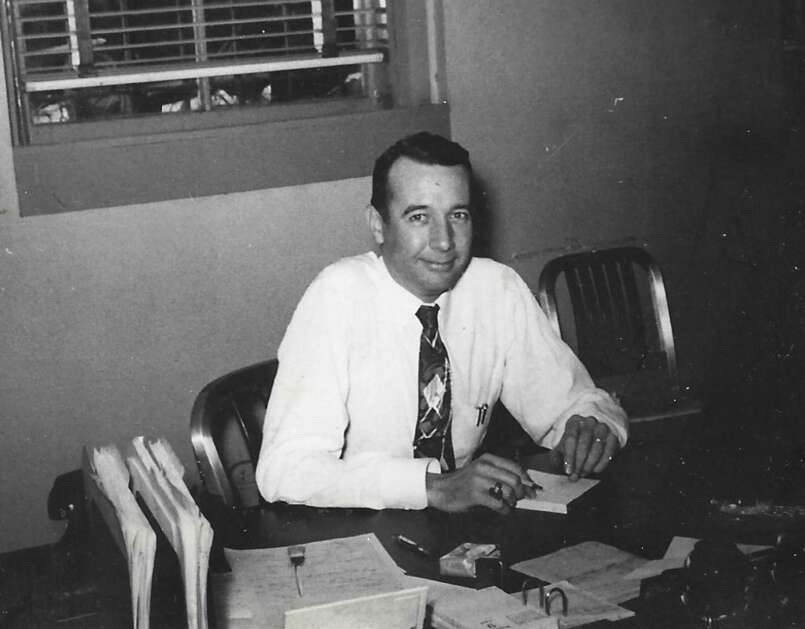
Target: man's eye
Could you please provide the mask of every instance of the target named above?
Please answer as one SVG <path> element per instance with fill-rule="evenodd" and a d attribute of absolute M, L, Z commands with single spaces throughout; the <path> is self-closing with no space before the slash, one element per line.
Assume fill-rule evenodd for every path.
<path fill-rule="evenodd" d="M 416 214 L 412 214 L 408 217 L 410 222 L 423 222 L 427 219 L 427 215 L 423 213 L 420 213 Z"/>
<path fill-rule="evenodd" d="M 463 210 L 453 212 L 453 218 L 460 221 L 466 221 L 470 220 L 471 216 L 469 211 Z"/>

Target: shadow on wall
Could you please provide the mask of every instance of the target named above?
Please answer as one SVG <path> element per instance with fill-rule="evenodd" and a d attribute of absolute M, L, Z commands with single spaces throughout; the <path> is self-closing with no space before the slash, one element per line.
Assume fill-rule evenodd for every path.
<path fill-rule="evenodd" d="M 742 133 L 719 148 L 716 189 L 709 203 L 705 229 L 710 248 L 698 262 L 707 305 L 707 319 L 701 325 L 713 335 L 706 385 L 710 407 L 706 419 L 698 428 L 703 463 L 714 483 L 714 494 L 750 503 L 756 500 L 805 503 L 805 347 L 805 184 L 800 180 L 805 164 L 805 136 L 794 124 L 780 143 Z"/>

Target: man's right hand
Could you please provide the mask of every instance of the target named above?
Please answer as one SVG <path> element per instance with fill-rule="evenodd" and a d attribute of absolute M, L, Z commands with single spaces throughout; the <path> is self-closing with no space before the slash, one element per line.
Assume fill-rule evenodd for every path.
<path fill-rule="evenodd" d="M 427 473 L 426 483 L 428 506 L 450 512 L 460 512 L 475 506 L 484 506 L 503 514 L 509 513 L 518 500 L 524 497 L 535 497 L 536 492 L 531 481 L 522 467 L 513 461 L 491 454 L 483 454 L 482 456 L 456 471 L 439 474 Z M 498 498 L 493 490 L 499 482 L 501 490 Z"/>

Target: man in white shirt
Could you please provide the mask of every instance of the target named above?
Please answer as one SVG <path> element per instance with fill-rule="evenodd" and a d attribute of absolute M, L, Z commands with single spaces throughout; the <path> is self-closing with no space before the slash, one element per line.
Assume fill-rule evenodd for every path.
<path fill-rule="evenodd" d="M 583 365 L 554 332 L 525 283 L 510 267 L 471 255 L 472 231 L 471 164 L 464 148 L 440 136 L 422 132 L 399 141 L 377 159 L 373 176 L 373 195 L 366 217 L 379 251 L 340 260 L 323 270 L 308 288 L 291 320 L 278 353 L 279 368 L 268 405 L 256 478 L 264 499 L 318 506 L 419 509 L 427 506 L 458 512 L 480 504 L 505 514 L 523 496 L 533 496 L 535 490 L 519 464 L 493 454 L 472 458 L 488 430 L 488 411 L 500 399 L 535 442 L 557 450 L 571 479 L 602 471 L 627 438 L 627 416 L 607 393 L 595 387 Z"/>

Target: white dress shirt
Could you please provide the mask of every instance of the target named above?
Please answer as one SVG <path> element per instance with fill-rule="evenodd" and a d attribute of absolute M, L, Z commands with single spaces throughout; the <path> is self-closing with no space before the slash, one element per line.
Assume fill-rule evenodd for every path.
<path fill-rule="evenodd" d="M 257 484 L 265 500 L 323 506 L 420 509 L 427 506 L 426 471 L 439 471 L 434 459 L 413 458 L 413 442 L 418 410 L 418 366 L 421 325 L 415 314 L 421 302 L 391 278 L 382 259 L 373 252 L 340 260 L 323 270 L 307 289 L 291 320 L 278 352 L 279 368 L 267 408 L 262 446 L 256 472 Z M 595 387 L 588 373 L 567 345 L 556 335 L 526 284 L 513 269 L 488 259 L 474 258 L 455 287 L 437 298 L 439 330 L 451 362 L 452 437 L 457 467 L 468 463 L 487 432 L 489 421 L 477 426 L 478 408 L 501 400 L 536 443 L 552 448 L 561 438 L 566 420 L 573 415 L 592 416 L 608 424 L 623 445 L 627 439 L 626 415 L 607 393 Z"/>

